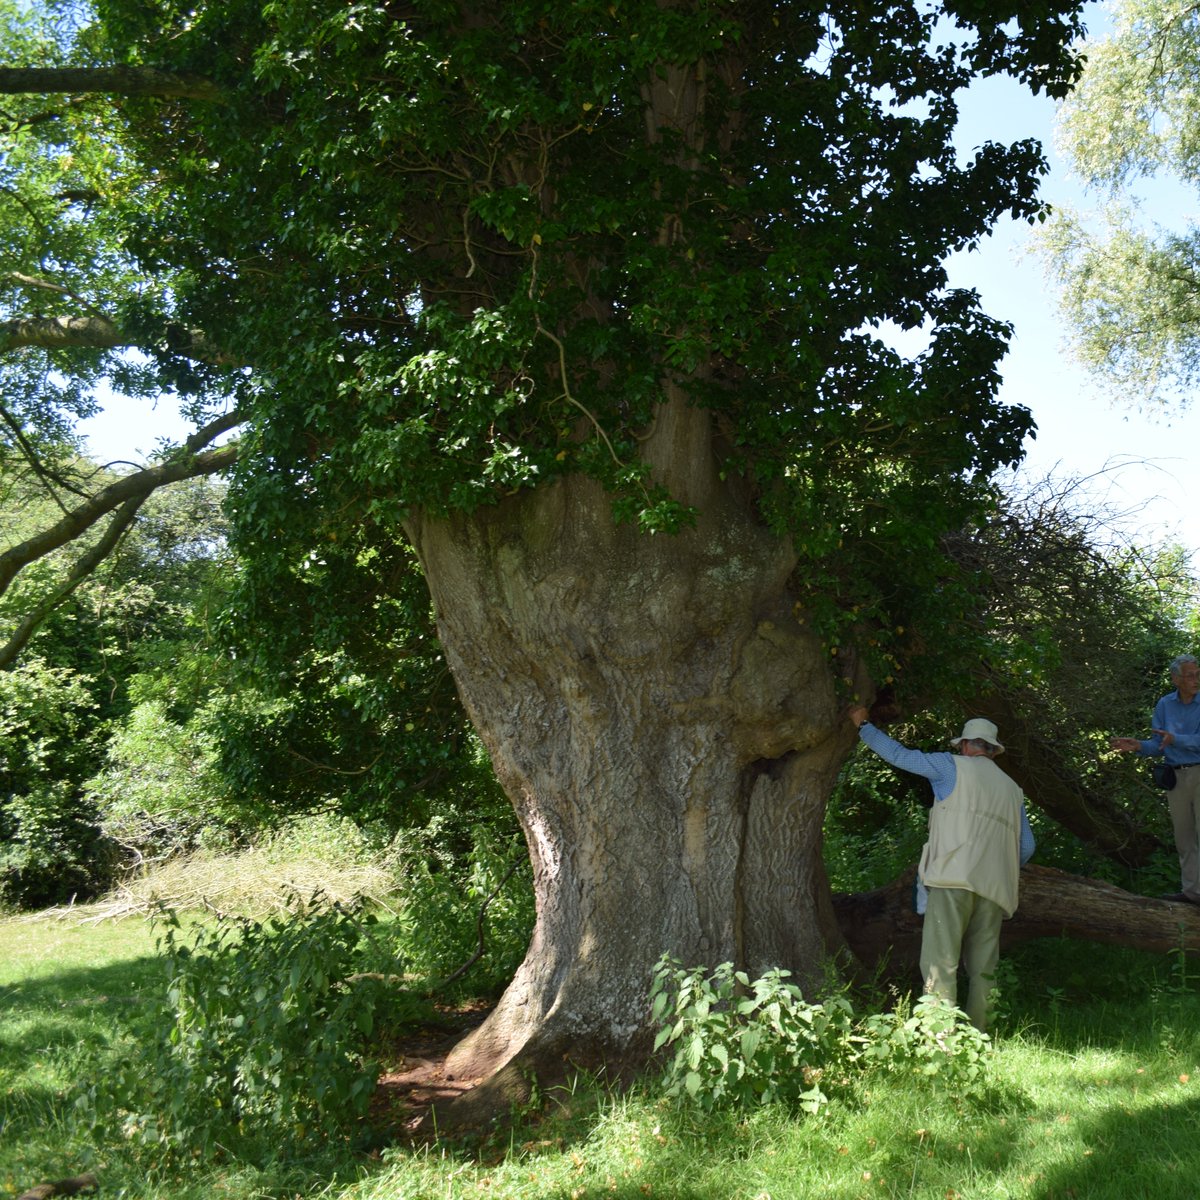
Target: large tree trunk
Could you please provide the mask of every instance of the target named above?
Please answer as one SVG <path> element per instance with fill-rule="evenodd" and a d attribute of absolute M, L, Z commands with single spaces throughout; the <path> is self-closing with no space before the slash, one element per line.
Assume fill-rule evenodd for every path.
<path fill-rule="evenodd" d="M 440 636 L 463 699 L 525 830 L 532 862 L 538 916 L 528 955 L 489 1020 L 454 1052 L 448 1069 L 461 1078 L 485 1076 L 514 1060 L 539 1072 L 572 1061 L 621 1065 L 643 1057 L 649 1037 L 647 995 L 653 964 L 666 952 L 690 965 L 733 961 L 753 973 L 778 964 L 812 983 L 840 940 L 821 859 L 821 827 L 827 797 L 854 735 L 839 714 L 830 654 L 796 616 L 787 586 L 794 554 L 729 500 L 709 504 L 697 528 L 675 536 L 647 536 L 612 522 L 609 497 L 589 481 L 573 478 L 464 517 L 414 519 L 409 528 L 434 597 Z"/>
<path fill-rule="evenodd" d="M 825 802 L 854 734 L 838 717 L 835 661 L 798 617 L 788 583 L 797 560 L 791 544 L 764 529 L 750 501 L 718 478 L 711 417 L 666 377 L 662 401 L 637 450 L 653 481 L 700 514 L 695 529 L 652 537 L 613 522 L 610 496 L 589 479 L 574 476 L 461 517 L 414 514 L 406 525 L 434 599 L 440 637 L 464 702 L 525 830 L 533 867 L 537 920 L 528 955 L 493 1013 L 453 1054 L 447 1069 L 461 1076 L 562 1070 L 562 1059 L 615 1066 L 641 1061 L 650 1045 L 647 993 L 654 964 L 665 952 L 691 965 L 731 961 L 752 972 L 780 965 L 810 984 L 842 944 L 820 855 Z M 686 171 L 717 132 L 704 119 L 708 72 L 672 66 L 652 75 L 644 90 L 647 136 Z M 682 214 L 665 214 L 658 237 L 664 245 L 680 236 Z"/>

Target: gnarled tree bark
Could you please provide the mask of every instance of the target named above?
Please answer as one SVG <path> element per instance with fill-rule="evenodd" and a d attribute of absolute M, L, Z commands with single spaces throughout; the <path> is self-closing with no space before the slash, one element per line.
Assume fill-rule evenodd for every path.
<path fill-rule="evenodd" d="M 538 919 L 525 961 L 489 1019 L 453 1053 L 447 1069 L 462 1078 L 488 1075 L 511 1063 L 540 1073 L 562 1069 L 563 1058 L 615 1067 L 642 1061 L 651 1035 L 646 999 L 654 963 L 666 952 L 688 963 L 734 961 L 753 972 L 784 965 L 810 986 L 841 942 L 820 854 L 824 803 L 854 735 L 841 717 L 829 651 L 797 618 L 789 586 L 795 554 L 709 473 L 672 479 L 674 493 L 693 503 L 704 492 L 698 527 L 672 537 L 650 537 L 613 522 L 609 497 L 593 482 L 574 478 L 465 517 L 416 517 L 408 524 L 436 605 L 439 635 L 466 705 L 525 831 L 533 866 Z M 653 436 L 686 441 L 708 417 L 680 400 Z M 672 461 L 705 462 L 691 451 Z"/>

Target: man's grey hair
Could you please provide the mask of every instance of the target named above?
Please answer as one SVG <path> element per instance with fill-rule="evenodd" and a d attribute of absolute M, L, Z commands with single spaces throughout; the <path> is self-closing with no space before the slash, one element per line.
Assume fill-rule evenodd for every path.
<path fill-rule="evenodd" d="M 1170 674 L 1173 676 L 1179 675 L 1183 666 L 1190 664 L 1198 664 L 1198 660 L 1194 655 L 1188 654 L 1184 654 L 1176 657 L 1170 664 Z"/>
<path fill-rule="evenodd" d="M 962 744 L 969 745 L 985 754 L 989 757 L 995 757 L 997 752 L 997 747 L 984 739 L 978 738 L 966 739 Z"/>

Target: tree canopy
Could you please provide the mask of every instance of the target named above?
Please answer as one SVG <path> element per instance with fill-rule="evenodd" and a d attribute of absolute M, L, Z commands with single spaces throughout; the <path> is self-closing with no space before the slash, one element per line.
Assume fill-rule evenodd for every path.
<path fill-rule="evenodd" d="M 995 506 L 994 471 L 1019 459 L 1031 414 L 995 398 L 1008 329 L 946 280 L 944 257 L 979 240 L 1000 215 L 1037 219 L 1041 147 L 988 141 L 964 159 L 954 145 L 958 93 L 976 76 L 1003 72 L 1060 98 L 1078 75 L 1076 0 L 730 4 L 715 0 L 367 4 L 246 0 L 191 5 L 99 0 L 92 18 L 0 71 L 0 91 L 18 97 L 9 136 L 48 177 L 79 131 L 59 111 L 93 122 L 114 183 L 89 175 L 106 213 L 95 232 L 123 277 L 79 312 L 48 240 L 26 271 L 50 308 L 10 319 L 10 353 L 58 364 L 64 338 L 139 349 L 134 387 L 175 390 L 204 424 L 241 423 L 231 490 L 239 613 L 268 634 L 251 653 L 292 653 L 300 691 L 316 656 L 337 665 L 343 698 L 354 697 L 353 651 L 398 665 L 385 696 L 423 734 L 442 657 L 523 828 L 531 858 L 539 917 L 525 963 L 454 1069 L 481 1076 L 521 1055 L 536 1067 L 576 1054 L 634 1056 L 645 1047 L 647 971 L 661 957 L 792 967 L 812 982 L 841 944 L 820 853 L 824 804 L 852 744 L 840 707 L 887 685 L 908 704 L 933 689 L 970 691 L 981 650 L 979 565 L 952 550 L 948 534 L 977 532 Z M 47 186 L 32 192 L 64 226 L 87 228 L 82 202 Z M 907 357 L 892 346 L 891 329 L 922 330 L 925 348 Z M 426 586 L 439 643 L 430 643 Z"/>
<path fill-rule="evenodd" d="M 390 530 L 412 505 L 444 512 L 491 504 L 510 492 L 583 471 L 611 490 L 619 514 L 650 530 L 672 530 L 691 519 L 688 486 L 639 454 L 667 383 L 715 418 L 720 473 L 743 480 L 772 527 L 795 536 L 806 559 L 830 572 L 812 595 L 847 585 L 870 607 L 979 501 L 978 481 L 1019 456 L 1029 413 L 993 403 L 1007 328 L 982 314 L 972 293 L 948 289 L 941 260 L 978 239 L 1000 213 L 1033 218 L 1042 159 L 1037 143 L 985 144 L 965 163 L 952 147 L 956 93 L 977 73 L 1005 71 L 1062 96 L 1077 70 L 1066 44 L 1077 30 L 1077 4 L 890 6 L 542 5 L 520 2 L 468 13 L 435 3 L 397 12 L 368 5 L 211 5 L 185 15 L 147 5 L 101 4 L 65 45 L 32 33 L 14 45 L 13 68 L 77 69 L 73 76 L 13 70 L 4 88 L 70 91 L 61 103 L 40 95 L 13 107 L 10 137 L 38 170 L 21 172 L 21 208 L 45 213 L 36 247 L 26 232 L 20 279 L 8 279 L 12 337 L 35 287 L 43 322 L 105 321 L 110 343 L 139 345 L 154 385 L 182 389 L 202 412 L 251 401 L 254 429 L 239 486 L 242 538 L 260 555 L 303 508 L 319 541 L 370 525 Z M 928 350 L 907 362 L 879 334 L 887 324 L 928 329 Z M 163 72 L 208 88 L 166 87 Z M 92 255 L 71 259 L 72 238 Z M 129 374 L 109 352 L 102 365 Z"/>
<path fill-rule="evenodd" d="M 1200 249 L 1194 220 L 1160 224 L 1145 184 L 1160 177 L 1193 192 L 1200 184 L 1200 121 L 1196 85 L 1200 72 L 1200 14 L 1183 0 L 1123 0 L 1113 8 L 1112 30 L 1087 47 L 1087 66 L 1078 88 L 1065 104 L 1060 129 L 1067 154 L 1082 179 L 1104 203 L 1097 214 L 1063 210 L 1049 226 L 1046 243 L 1078 355 L 1120 399 L 1151 405 L 1186 403 L 1200 373 L 1200 293 L 1197 270 Z"/>

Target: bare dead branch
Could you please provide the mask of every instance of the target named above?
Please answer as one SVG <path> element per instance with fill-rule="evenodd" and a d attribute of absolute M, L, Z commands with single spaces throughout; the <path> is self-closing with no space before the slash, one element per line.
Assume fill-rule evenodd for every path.
<path fill-rule="evenodd" d="M 76 1195 L 82 1192 L 95 1191 L 98 1185 L 96 1176 L 91 1172 L 71 1178 L 40 1184 L 22 1193 L 16 1200 L 50 1200 L 50 1197 Z"/>
<path fill-rule="evenodd" d="M 1002 945 L 1008 946 L 1033 939 L 1066 937 L 1163 953 L 1182 948 L 1191 951 L 1200 950 L 1200 906 L 1138 895 L 1101 881 L 1031 864 L 1021 870 L 1019 906 L 1015 915 L 1003 926 Z M 833 902 L 838 924 L 852 952 L 868 969 L 885 963 L 890 973 L 915 975 L 923 921 L 912 910 L 911 894 L 916 867 L 911 867 L 890 883 L 867 893 L 835 894 Z"/>

